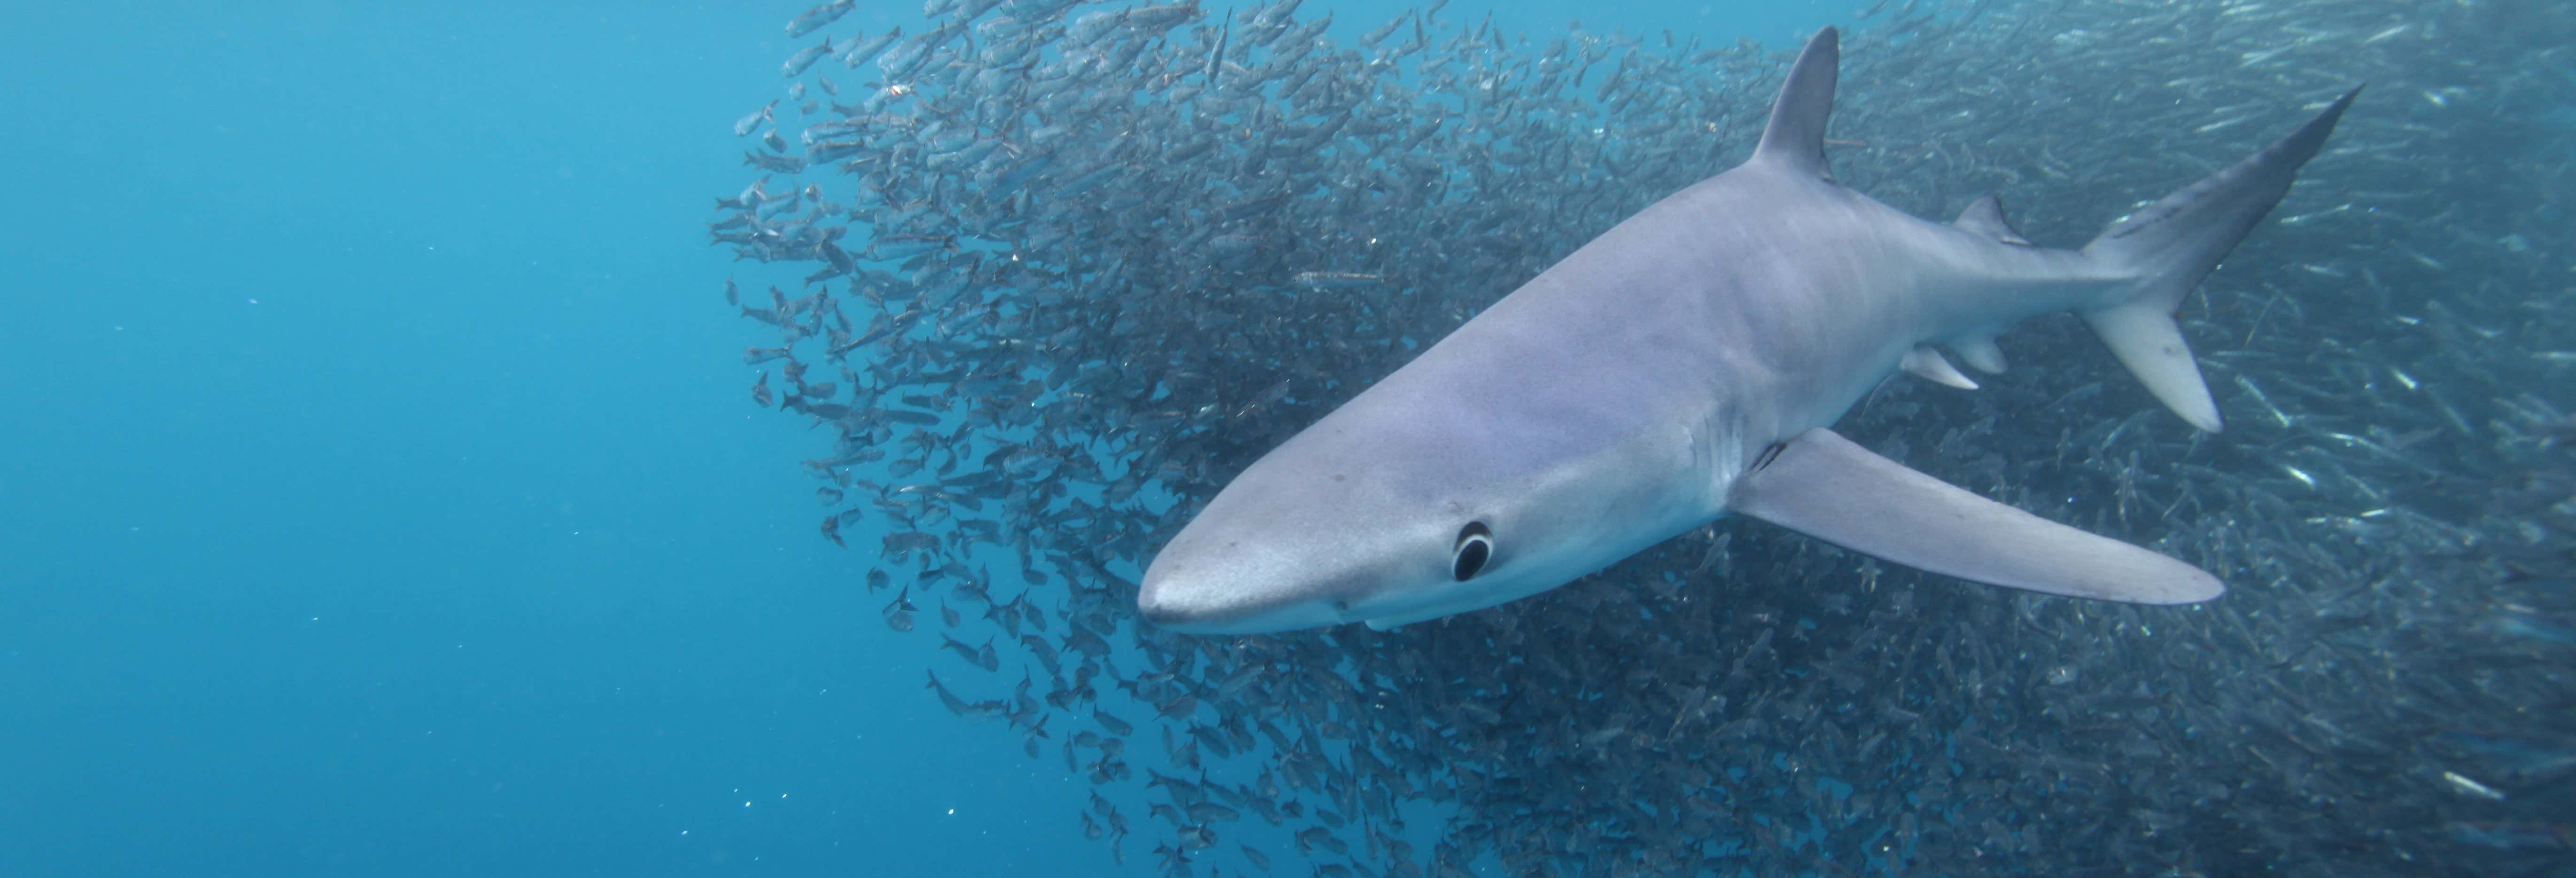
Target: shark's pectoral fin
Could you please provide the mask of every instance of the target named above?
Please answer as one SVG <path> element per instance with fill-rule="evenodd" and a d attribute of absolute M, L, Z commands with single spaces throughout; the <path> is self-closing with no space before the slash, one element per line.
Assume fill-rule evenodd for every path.
<path fill-rule="evenodd" d="M 2184 562 L 2135 546 L 2059 524 L 1953 486 L 1873 453 L 1825 428 L 1814 428 L 1798 436 L 1736 482 L 1729 495 L 1729 511 L 1765 521 L 1880 559 L 1977 582 L 2058 595 L 2148 604 L 2176 604 L 2209 600 L 2225 590 L 2213 576 Z"/>

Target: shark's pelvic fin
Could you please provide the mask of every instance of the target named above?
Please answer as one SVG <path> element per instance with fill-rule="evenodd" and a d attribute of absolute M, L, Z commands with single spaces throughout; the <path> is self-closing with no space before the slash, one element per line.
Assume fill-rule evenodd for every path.
<path fill-rule="evenodd" d="M 2137 279 L 2105 306 L 2081 314 L 2121 362 L 2166 406 L 2201 430 L 2220 430 L 2221 418 L 2173 316 L 2183 299 L 2287 192 L 2299 168 L 2317 153 L 2359 91 L 2354 89 L 2295 132 L 2246 159 L 2136 212 L 2083 247 L 2087 255 L 2134 274 Z"/>
<path fill-rule="evenodd" d="M 1917 345 L 1906 353 L 1900 364 L 1904 370 L 1917 376 L 1947 386 L 1965 390 L 1975 390 L 1980 386 L 1958 370 L 1929 345 Z"/>
<path fill-rule="evenodd" d="M 2031 242 L 2018 233 L 2007 220 L 1997 196 L 1990 194 L 1981 197 L 1968 205 L 1953 223 L 1955 227 L 1999 240 L 2013 245 L 2030 246 Z"/>
<path fill-rule="evenodd" d="M 1805 431 L 1732 485 L 1728 510 L 1892 562 L 1972 581 L 2050 594 L 2147 604 L 2191 603 L 2218 597 L 2225 589 L 2215 577 L 2184 562 L 2136 546 L 2059 524 L 1948 484 L 1873 453 L 1822 427 Z"/>
<path fill-rule="evenodd" d="M 1810 39 L 1788 73 L 1752 161 L 1766 162 L 1811 173 L 1830 180 L 1832 176 L 1823 147 L 1837 84 L 1839 51 L 1837 28 L 1824 27 Z"/>

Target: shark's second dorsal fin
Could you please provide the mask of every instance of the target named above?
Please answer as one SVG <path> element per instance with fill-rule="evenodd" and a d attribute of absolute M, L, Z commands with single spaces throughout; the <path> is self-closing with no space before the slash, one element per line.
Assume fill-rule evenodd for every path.
<path fill-rule="evenodd" d="M 1827 179 L 1832 177 L 1823 146 L 1837 83 L 1839 53 L 1837 28 L 1828 26 L 1815 33 L 1790 69 L 1752 160 L 1800 169 Z"/>
<path fill-rule="evenodd" d="M 2014 229 L 2006 218 L 1997 196 L 1990 194 L 1981 197 L 1970 204 L 1951 225 L 1960 229 L 1976 233 L 2010 244 L 2027 246 L 2031 243 Z"/>

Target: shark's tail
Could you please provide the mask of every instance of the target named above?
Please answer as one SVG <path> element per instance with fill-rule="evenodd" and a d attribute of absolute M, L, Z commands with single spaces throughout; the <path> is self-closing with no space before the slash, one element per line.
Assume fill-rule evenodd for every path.
<path fill-rule="evenodd" d="M 2165 405 L 2197 428 L 2213 432 L 2221 429 L 2221 418 L 2173 316 L 2183 299 L 2286 193 L 2300 167 L 2316 155 L 2359 90 L 2354 89 L 2297 131 L 2238 163 L 2158 201 L 2114 225 L 2083 248 L 2084 253 L 2136 278 L 2105 306 L 2081 314 L 2117 357 Z"/>

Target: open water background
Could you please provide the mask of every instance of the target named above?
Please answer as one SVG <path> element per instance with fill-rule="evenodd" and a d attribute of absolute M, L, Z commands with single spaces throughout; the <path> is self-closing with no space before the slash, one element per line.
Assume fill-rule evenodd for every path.
<path fill-rule="evenodd" d="M 30 3 L 0 29 L 0 193 L 0 604 L 0 875 L 217 875 L 1124 874 L 1072 822 L 1087 787 L 1052 762 L 1021 759 L 1015 732 L 950 718 L 916 681 L 935 654 L 889 637 L 856 584 L 867 560 L 815 538 L 803 459 L 828 439 L 745 405 L 744 326 L 717 298 L 729 257 L 705 243 L 706 194 L 741 186 L 729 122 L 779 86 L 780 25 L 805 4 Z M 1766 4 L 1757 15 L 1684 4 L 1498 4 L 1507 30 L 1673 29 L 1780 44 L 1851 12 L 1835 4 Z M 918 19 L 917 3 L 867 5 L 846 20 L 873 30 Z"/>

